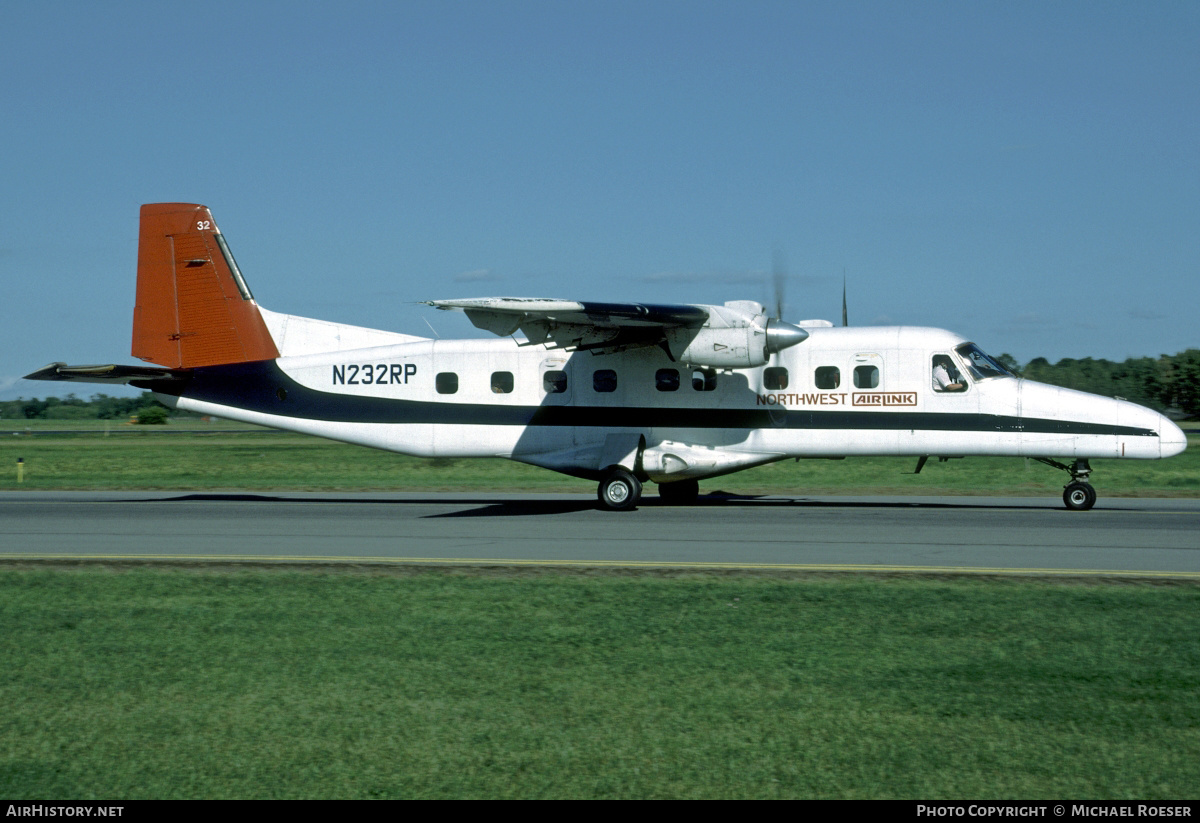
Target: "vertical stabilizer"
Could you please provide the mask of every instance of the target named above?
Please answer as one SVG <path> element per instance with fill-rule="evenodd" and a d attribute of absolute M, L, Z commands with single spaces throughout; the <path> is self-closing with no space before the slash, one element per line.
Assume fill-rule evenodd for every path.
<path fill-rule="evenodd" d="M 137 358 L 172 368 L 187 368 L 273 359 L 280 356 L 256 304 L 208 208 L 199 204 L 148 204 L 141 207 L 136 302 L 134 313 L 132 353 Z"/>

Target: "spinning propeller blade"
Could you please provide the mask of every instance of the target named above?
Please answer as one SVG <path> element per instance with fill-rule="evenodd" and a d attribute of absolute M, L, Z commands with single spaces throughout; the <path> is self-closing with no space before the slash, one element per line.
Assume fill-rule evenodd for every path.
<path fill-rule="evenodd" d="M 781 320 L 784 308 L 784 297 L 786 276 L 786 263 L 782 251 L 776 247 L 773 254 L 773 265 L 774 315 L 775 319 Z"/>

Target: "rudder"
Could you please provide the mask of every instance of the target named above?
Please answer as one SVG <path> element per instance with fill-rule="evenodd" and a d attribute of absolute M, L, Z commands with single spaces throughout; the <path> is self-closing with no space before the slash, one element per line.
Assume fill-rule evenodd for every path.
<path fill-rule="evenodd" d="M 253 298 L 208 208 L 197 204 L 168 203 L 143 205 L 140 212 L 137 290 L 133 327 L 132 356 L 171 368 L 188 368 L 274 359 L 280 356 Z"/>

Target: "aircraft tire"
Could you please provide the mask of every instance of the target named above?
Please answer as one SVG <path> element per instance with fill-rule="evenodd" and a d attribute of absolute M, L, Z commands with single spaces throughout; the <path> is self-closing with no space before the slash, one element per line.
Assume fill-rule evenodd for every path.
<path fill-rule="evenodd" d="M 698 480 L 682 480 L 678 481 L 659 483 L 658 488 L 659 498 L 664 503 L 671 505 L 695 505 L 699 494 Z"/>
<path fill-rule="evenodd" d="M 1097 495 L 1093 487 L 1089 483 L 1073 482 L 1065 487 L 1063 498 L 1065 504 L 1068 509 L 1082 511 L 1090 510 L 1096 502 Z"/>
<path fill-rule="evenodd" d="M 598 492 L 598 498 L 602 507 L 609 510 L 620 511 L 632 510 L 640 500 L 642 484 L 632 473 L 618 466 L 612 468 L 606 472 L 599 483 Z"/>

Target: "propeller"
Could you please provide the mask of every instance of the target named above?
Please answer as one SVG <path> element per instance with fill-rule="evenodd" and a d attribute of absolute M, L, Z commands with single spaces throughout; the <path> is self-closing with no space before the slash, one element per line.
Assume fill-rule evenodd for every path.
<path fill-rule="evenodd" d="M 773 253 L 773 282 L 775 303 L 773 316 L 766 322 L 766 343 L 763 351 L 767 358 L 786 348 L 804 341 L 809 336 L 807 332 L 796 326 L 782 321 L 784 306 L 784 293 L 786 277 L 786 264 L 782 251 L 776 247 Z"/>
<path fill-rule="evenodd" d="M 772 272 L 773 276 L 774 304 L 774 319 L 781 320 L 783 316 L 785 283 L 787 275 L 786 270 L 786 263 L 782 251 L 777 247 L 773 252 Z"/>

